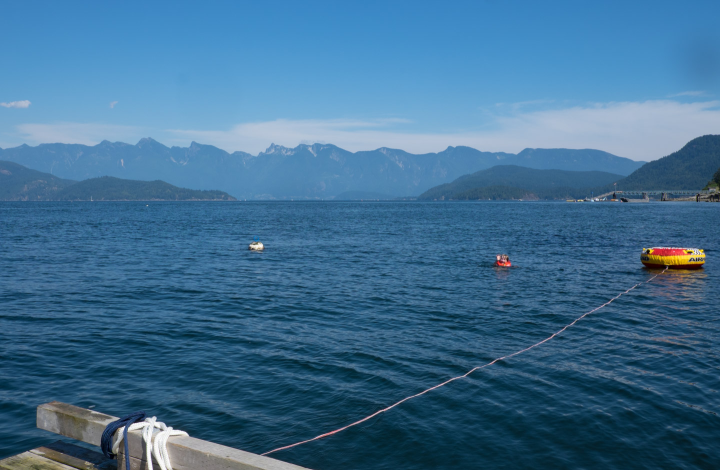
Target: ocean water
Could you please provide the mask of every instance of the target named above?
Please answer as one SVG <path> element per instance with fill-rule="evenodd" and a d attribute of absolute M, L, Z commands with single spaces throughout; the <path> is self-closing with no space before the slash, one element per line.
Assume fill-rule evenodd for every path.
<path fill-rule="evenodd" d="M 616 204 L 518 203 L 309 203 L 0 203 L 0 458 L 55 440 L 57 436 L 35 428 L 35 407 L 53 399 L 120 416 L 141 409 L 194 436 L 257 453 L 309 438 L 353 422 L 400 399 L 537 342 L 626 289 L 658 273 L 644 269 L 638 260 L 642 247 L 675 245 L 704 248 L 708 256 L 705 270 L 667 272 L 582 321 L 548 343 L 403 404 L 371 420 L 333 436 L 271 455 L 313 469 L 443 469 L 474 468 L 593 469 L 720 468 L 720 205 L 687 203 Z M 492 267 L 496 253 L 508 253 L 514 265 L 510 270 Z M 246 250 L 255 235 L 268 247 L 262 254 Z"/>

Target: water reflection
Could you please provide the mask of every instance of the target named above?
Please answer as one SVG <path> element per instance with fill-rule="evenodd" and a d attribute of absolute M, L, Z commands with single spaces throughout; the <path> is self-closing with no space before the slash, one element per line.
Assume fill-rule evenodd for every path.
<path fill-rule="evenodd" d="M 652 293 L 656 297 L 676 301 L 676 300 L 685 301 L 690 300 L 698 302 L 702 302 L 705 298 L 705 288 L 708 275 L 702 270 L 669 270 L 653 281 L 653 283 L 656 287 Z M 645 268 L 649 272 L 658 271 Z"/>

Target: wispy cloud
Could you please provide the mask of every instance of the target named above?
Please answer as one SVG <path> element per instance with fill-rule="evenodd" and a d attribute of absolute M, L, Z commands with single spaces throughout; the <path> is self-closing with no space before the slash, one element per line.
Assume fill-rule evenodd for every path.
<path fill-rule="evenodd" d="M 551 104 L 555 102 L 555 100 L 547 99 L 539 99 L 537 100 L 532 100 L 519 102 L 507 103 L 496 103 L 495 106 L 497 110 L 505 109 L 509 109 L 513 111 L 518 111 L 525 108 L 534 107 Z"/>
<path fill-rule="evenodd" d="M 27 143 L 76 143 L 88 145 L 95 145 L 103 140 L 124 141 L 136 141 L 147 129 L 133 126 L 111 125 L 90 123 L 61 122 L 49 124 L 20 124 L 16 128 L 20 136 Z"/>
<path fill-rule="evenodd" d="M 110 109 L 114 109 L 115 105 L 118 104 L 118 101 L 111 101 L 109 105 Z"/>
<path fill-rule="evenodd" d="M 226 129 L 159 129 L 89 123 L 22 124 L 16 127 L 15 140 L 36 143 L 57 142 L 95 144 L 105 139 L 133 143 L 142 137 L 151 136 L 168 145 L 187 145 L 193 140 L 231 151 L 240 150 L 255 154 L 265 149 L 272 143 L 293 147 L 301 143 L 331 143 L 352 151 L 389 147 L 402 149 L 416 154 L 442 150 L 449 146 L 468 146 L 487 151 L 518 152 L 524 148 L 594 148 L 638 160 L 654 160 L 677 150 L 694 137 L 707 134 L 720 134 L 720 101 L 699 101 L 689 102 L 667 99 L 654 101 L 597 103 L 562 107 L 530 107 L 504 108 L 488 115 L 488 121 L 477 127 L 442 133 L 414 131 L 416 123 L 403 119 L 353 119 L 279 120 L 242 123 Z"/>
<path fill-rule="evenodd" d="M 545 147 L 595 148 L 638 160 L 654 160 L 677 150 L 690 140 L 700 135 L 720 133 L 720 101 L 682 103 L 671 100 L 658 100 L 654 101 L 606 103 L 519 114 L 498 119 L 500 130 L 493 137 L 501 142 L 515 138 L 522 146 Z"/>
<path fill-rule="evenodd" d="M 693 97 L 705 96 L 708 94 L 704 91 L 686 91 L 678 93 L 670 95 L 669 96 L 670 98 L 677 97 L 682 97 L 686 96 Z"/>
<path fill-rule="evenodd" d="M 403 143 L 407 143 L 406 135 L 392 131 L 394 126 L 411 123 L 406 119 L 390 119 L 361 120 L 347 119 L 311 120 L 291 120 L 281 119 L 270 121 L 239 124 L 228 130 L 195 130 L 173 129 L 167 131 L 182 141 L 187 139 L 210 143 L 224 149 L 239 150 L 255 153 L 262 151 L 271 143 L 294 146 L 300 143 L 331 143 L 350 150 L 363 150 Z"/>
<path fill-rule="evenodd" d="M 338 120 L 280 120 L 239 124 L 227 130 L 198 130 L 176 129 L 167 131 L 176 137 L 175 142 L 184 145 L 193 140 L 209 143 L 228 150 L 242 150 L 254 153 L 261 151 L 271 142 L 292 147 L 302 142 L 329 142 L 352 151 L 386 147 L 400 148 L 415 153 L 438 151 L 450 146 L 464 145 L 487 151 L 517 152 L 527 147 L 560 148 L 595 148 L 638 160 L 653 160 L 673 152 L 693 138 L 701 135 L 720 133 L 720 101 L 685 103 L 672 100 L 657 101 L 601 103 L 547 110 L 521 111 L 492 116 L 492 130 L 485 126 L 480 130 L 465 130 L 452 133 L 418 133 L 406 130 L 398 122 Z"/>
<path fill-rule="evenodd" d="M 31 104 L 32 103 L 28 100 L 23 100 L 19 101 L 5 102 L 0 102 L 0 106 L 7 108 L 14 108 L 19 109 L 28 108 Z"/>

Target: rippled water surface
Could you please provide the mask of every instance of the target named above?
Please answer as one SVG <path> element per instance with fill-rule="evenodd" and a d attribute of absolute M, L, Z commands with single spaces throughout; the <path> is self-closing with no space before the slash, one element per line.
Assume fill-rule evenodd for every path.
<path fill-rule="evenodd" d="M 141 408 L 190 435 L 258 453 L 315 436 L 361 418 L 397 400 L 538 341 L 627 288 L 656 274 L 641 267 L 639 256 L 642 246 L 675 245 L 705 248 L 707 259 L 705 270 L 668 272 L 587 318 L 548 343 L 413 400 L 343 433 L 272 455 L 314 469 L 585 468 L 589 469 L 720 468 L 720 239 L 720 204 L 414 203 L 287 203 L 14 203 L 0 203 L 0 458 L 52 441 L 57 436 L 35 429 L 35 407 L 54 399 L 120 416 Z M 509 252 L 514 268 L 492 268 L 495 253 Z M 255 235 L 268 247 L 262 254 L 246 250 Z"/>

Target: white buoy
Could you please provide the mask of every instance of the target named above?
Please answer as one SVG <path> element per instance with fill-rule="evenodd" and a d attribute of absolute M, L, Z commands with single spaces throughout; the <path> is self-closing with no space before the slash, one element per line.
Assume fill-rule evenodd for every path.
<path fill-rule="evenodd" d="M 249 246 L 249 250 L 256 251 L 260 251 L 264 250 L 264 244 L 258 241 L 253 241 Z"/>

